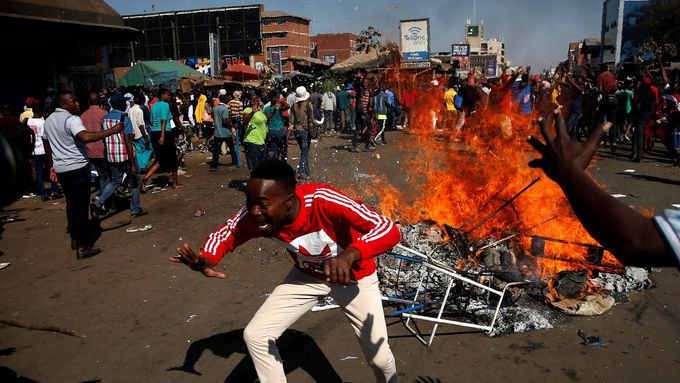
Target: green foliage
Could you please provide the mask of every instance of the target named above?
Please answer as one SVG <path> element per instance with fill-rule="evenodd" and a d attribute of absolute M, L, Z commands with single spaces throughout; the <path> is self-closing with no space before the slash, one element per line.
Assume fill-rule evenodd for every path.
<path fill-rule="evenodd" d="M 643 16 L 639 23 L 640 33 L 640 39 L 644 49 L 657 54 L 662 54 L 666 58 L 678 57 L 678 51 L 680 40 L 680 4 L 679 0 L 651 0 L 648 5 L 642 8 Z"/>
<path fill-rule="evenodd" d="M 364 53 L 370 53 L 370 51 L 374 49 L 379 50 L 382 46 L 381 40 L 382 34 L 378 29 L 370 25 L 367 29 L 361 31 L 356 40 L 356 51 Z"/>

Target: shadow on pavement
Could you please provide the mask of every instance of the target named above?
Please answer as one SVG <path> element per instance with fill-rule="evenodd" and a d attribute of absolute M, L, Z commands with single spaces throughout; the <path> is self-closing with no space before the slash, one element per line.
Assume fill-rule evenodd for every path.
<path fill-rule="evenodd" d="M 194 369 L 204 350 L 210 350 L 213 354 L 221 357 L 228 358 L 234 353 L 246 355 L 225 379 L 225 383 L 230 382 L 252 382 L 257 381 L 257 375 L 251 358 L 248 353 L 243 337 L 243 329 L 218 334 L 193 342 L 186 352 L 184 361 L 181 366 L 169 368 L 168 371 L 182 371 L 197 375 L 202 374 Z M 341 382 L 341 379 L 314 340 L 308 334 L 295 330 L 289 330 L 284 332 L 276 342 L 284 364 L 284 370 L 286 374 L 300 368 L 312 377 L 316 382 Z"/>

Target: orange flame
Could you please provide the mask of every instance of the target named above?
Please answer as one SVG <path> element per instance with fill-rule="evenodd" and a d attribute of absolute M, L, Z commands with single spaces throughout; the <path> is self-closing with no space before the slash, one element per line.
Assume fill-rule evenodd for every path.
<path fill-rule="evenodd" d="M 432 87 L 428 81 L 418 87 L 420 96 L 410 114 L 409 133 L 399 144 L 407 156 L 401 164 L 403 171 L 399 180 L 389 180 L 385 177 L 374 180 L 364 192 L 377 196 L 379 209 L 390 218 L 408 223 L 432 220 L 458 228 L 474 215 L 479 214 L 462 228 L 469 230 L 537 177 L 542 177 L 537 183 L 487 221 L 470 233 L 472 239 L 500 238 L 510 233 L 518 233 L 518 245 L 525 255 L 530 255 L 531 239 L 535 235 L 571 242 L 597 244 L 579 222 L 559 186 L 548 178 L 539 170 L 529 168 L 526 163 L 537 155 L 526 140 L 528 135 L 540 136 L 534 117 L 513 112 L 510 108 L 479 107 L 477 112 L 466 119 L 465 125 L 458 135 L 453 128 L 452 117 L 446 115 L 443 98 L 444 86 Z M 544 249 L 546 255 L 574 261 L 573 263 L 538 258 L 533 274 L 545 280 L 562 270 L 587 268 L 585 248 L 576 249 L 569 243 L 552 243 Z M 395 94 L 407 82 L 416 82 L 418 77 L 400 75 L 398 71 L 392 69 L 390 81 Z M 620 265 L 609 253 L 605 253 L 603 263 Z"/>

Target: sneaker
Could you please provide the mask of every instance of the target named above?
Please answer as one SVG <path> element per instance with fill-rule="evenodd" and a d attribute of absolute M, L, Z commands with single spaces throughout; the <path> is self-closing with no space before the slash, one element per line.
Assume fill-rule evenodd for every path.
<path fill-rule="evenodd" d="M 84 247 L 78 247 L 76 251 L 76 256 L 78 260 L 80 260 L 84 259 L 98 255 L 102 253 L 101 249 L 97 248 L 88 247 L 82 246 Z"/>
<path fill-rule="evenodd" d="M 51 198 L 47 195 L 43 195 L 42 197 L 41 195 L 41 199 L 43 202 L 51 200 L 49 199 Z"/>
<path fill-rule="evenodd" d="M 376 149 L 376 147 L 372 145 L 370 146 L 366 147 L 365 146 L 364 151 L 375 151 Z"/>
<path fill-rule="evenodd" d="M 131 215 L 132 218 L 137 218 L 145 215 L 148 214 L 148 211 L 143 209 L 142 208 L 139 212 L 133 213 Z"/>
<path fill-rule="evenodd" d="M 216 171 L 219 169 L 216 167 L 210 167 L 209 171 L 214 172 L 212 171 Z"/>
<path fill-rule="evenodd" d="M 361 150 L 357 147 L 352 147 L 350 150 L 350 152 L 355 152 L 353 153 L 361 152 Z"/>
<path fill-rule="evenodd" d="M 63 198 L 63 194 L 57 192 L 50 194 L 50 199 L 55 200 L 53 199 L 58 199 Z"/>

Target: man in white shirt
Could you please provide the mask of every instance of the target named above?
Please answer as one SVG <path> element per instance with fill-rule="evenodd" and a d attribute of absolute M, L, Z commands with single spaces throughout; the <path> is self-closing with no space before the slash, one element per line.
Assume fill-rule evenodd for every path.
<path fill-rule="evenodd" d="M 48 195 L 44 185 L 44 175 L 48 162 L 44 142 L 45 138 L 44 124 L 45 120 L 42 116 L 42 109 L 38 106 L 34 106 L 32 111 L 33 113 L 33 117 L 27 119 L 26 122 L 29 128 L 33 131 L 35 138 L 34 150 L 31 154 L 31 159 L 34 169 L 36 182 L 42 199 L 43 201 L 47 201 L 52 198 L 56 199 L 61 197 L 58 193 L 58 188 L 57 183 L 53 180 L 51 180 L 51 186 L 50 195 Z"/>
<path fill-rule="evenodd" d="M 44 127 L 47 139 L 46 152 L 51 154 L 53 168 L 62 187 L 66 198 L 66 207 L 69 232 L 72 239 L 72 247 L 76 249 L 77 259 L 82 259 L 101 254 L 101 249 L 91 247 L 91 235 L 88 217 L 88 211 L 90 199 L 90 184 L 91 180 L 90 167 L 87 157 L 86 143 L 102 140 L 106 137 L 119 133 L 123 130 L 124 124 L 119 122 L 111 129 L 101 132 L 88 132 L 80 119 L 76 114 L 80 111 L 80 105 L 72 92 L 65 91 L 59 93 L 55 100 L 57 107 L 45 122 Z"/>

